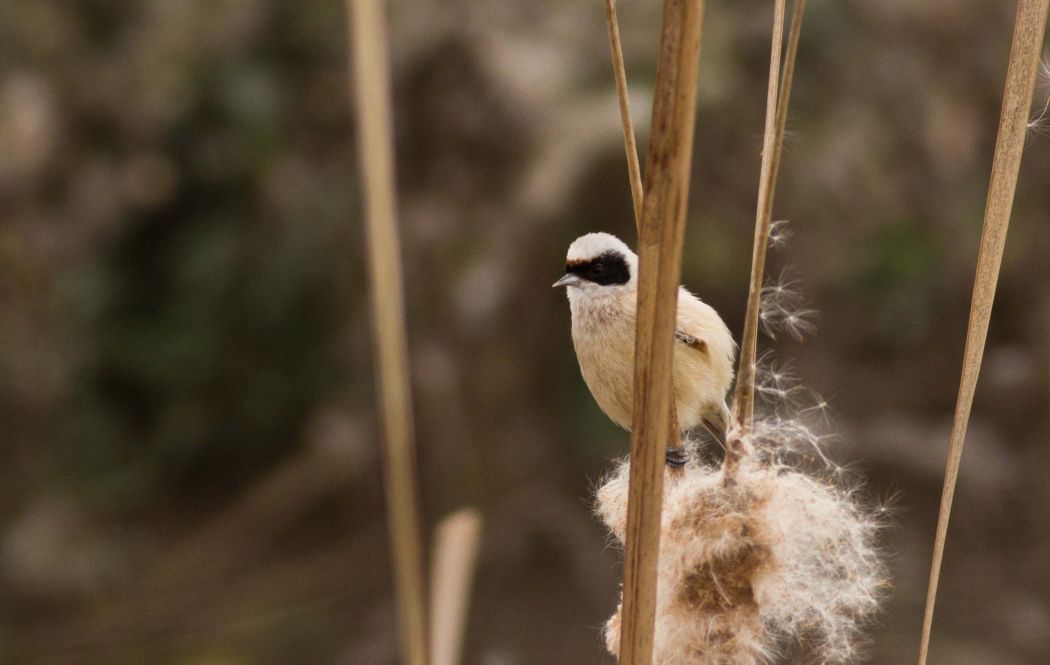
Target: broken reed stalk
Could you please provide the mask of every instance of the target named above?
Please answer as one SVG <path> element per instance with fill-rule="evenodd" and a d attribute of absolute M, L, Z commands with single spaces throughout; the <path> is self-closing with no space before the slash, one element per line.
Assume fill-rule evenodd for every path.
<path fill-rule="evenodd" d="M 643 188 L 637 147 L 629 101 L 625 67 L 622 50 L 615 0 L 605 0 L 607 29 L 610 43 L 611 55 L 621 118 L 622 130 L 635 216 L 636 229 L 640 231 L 643 205 Z"/>
<path fill-rule="evenodd" d="M 430 650 L 432 665 L 458 665 L 461 661 L 462 647 L 482 525 L 481 513 L 475 508 L 465 508 L 445 517 L 435 530 L 431 576 L 430 615 L 431 619 Z"/>
<path fill-rule="evenodd" d="M 385 480 L 403 663 L 425 665 L 427 659 L 420 515 L 418 511 L 413 430 L 400 252 L 396 213 L 392 110 L 385 22 L 379 0 L 348 0 L 351 72 L 357 112 L 360 169 L 364 179 L 365 223 L 375 342 L 375 364 L 386 451 Z"/>
<path fill-rule="evenodd" d="M 638 241 L 639 269 L 631 456 L 624 561 L 622 624 L 619 661 L 626 665 L 650 665 L 652 659 L 657 575 L 666 445 L 670 434 L 672 345 L 675 325 L 694 130 L 703 0 L 665 0 L 654 94 L 650 148 L 647 155 L 645 196 Z"/>
<path fill-rule="evenodd" d="M 1050 0 L 1020 0 L 1017 11 L 981 238 L 959 390 L 954 416 L 933 552 L 920 646 L 919 665 L 926 665 L 935 603 L 950 514 L 970 412 L 980 368 L 1025 140 Z"/>
<path fill-rule="evenodd" d="M 757 344 L 765 261 L 771 228 L 773 201 L 780 163 L 794 68 L 806 0 L 795 0 L 787 51 L 781 75 L 781 54 L 783 43 L 785 0 L 775 0 L 762 157 L 748 298 L 733 404 L 733 417 L 738 433 L 728 438 L 725 462 L 726 479 L 731 480 L 746 450 L 743 438 L 751 428 L 753 418 Z"/>

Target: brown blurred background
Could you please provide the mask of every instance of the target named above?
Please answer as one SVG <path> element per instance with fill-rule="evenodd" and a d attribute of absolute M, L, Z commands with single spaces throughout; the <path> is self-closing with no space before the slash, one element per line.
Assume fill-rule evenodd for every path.
<path fill-rule="evenodd" d="M 337 0 L 299 4 L 267 0 L 8 0 L 0 4 L 0 643 L 1 663 L 394 663 L 396 648 L 373 389 L 355 148 L 347 86 L 344 6 Z M 397 1 L 389 4 L 396 94 L 398 166 L 423 503 L 427 524 L 468 503 L 482 508 L 486 525 L 466 647 L 466 663 L 484 665 L 609 663 L 598 632 L 616 601 L 620 557 L 589 510 L 592 487 L 628 441 L 596 408 L 575 366 L 564 294 L 551 290 L 570 240 L 587 231 L 608 230 L 633 243 L 634 230 L 601 2 Z M 790 265 L 819 316 L 817 334 L 804 342 L 764 343 L 830 402 L 841 441 L 831 453 L 865 477 L 872 497 L 895 497 L 896 516 L 884 542 L 895 585 L 872 636 L 871 663 L 902 663 L 914 656 L 1015 3 L 875 0 L 866 3 L 810 2 L 803 34 L 775 216 L 792 220 L 793 240 L 773 256 L 774 271 Z M 1050 663 L 1050 225 L 1050 139 L 1033 133 L 1026 155 L 948 543 L 931 663 Z M 743 313 L 759 163 L 771 6 L 750 1 L 708 3 L 702 49 L 699 117 L 683 280 L 721 312 L 738 335 Z M 619 7 L 633 100 L 644 151 L 660 13 L 657 1 L 628 0 Z"/>

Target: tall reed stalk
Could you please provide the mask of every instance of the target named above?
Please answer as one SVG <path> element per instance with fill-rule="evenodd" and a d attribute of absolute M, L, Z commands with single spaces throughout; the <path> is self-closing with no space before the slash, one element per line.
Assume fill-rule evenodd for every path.
<path fill-rule="evenodd" d="M 631 457 L 625 547 L 620 662 L 626 665 L 650 665 L 652 658 L 665 449 L 671 428 L 671 363 L 693 142 L 703 2 L 696 0 L 665 0 L 654 96 L 651 137 L 645 172 L 645 194 L 638 241 L 639 269 Z"/>
<path fill-rule="evenodd" d="M 386 452 L 385 480 L 399 622 L 402 660 L 409 665 L 427 664 L 421 533 L 415 472 L 415 458 L 400 249 L 397 225 L 391 96 L 385 22 L 379 0 L 348 0 L 351 77 L 357 112 L 360 169 L 364 178 L 365 224 L 375 345 L 374 351 L 377 386 Z"/>
<path fill-rule="evenodd" d="M 737 432 L 727 439 L 726 465 L 726 479 L 731 479 L 741 459 L 746 453 L 744 438 L 752 426 L 753 419 L 757 344 L 765 261 L 772 224 L 772 209 L 781 156 L 794 67 L 806 0 L 796 0 L 789 34 L 787 55 L 781 74 L 781 54 L 783 47 L 785 0 L 775 0 L 762 156 L 748 299 L 733 404 L 733 416 Z"/>
<path fill-rule="evenodd" d="M 960 384 L 953 422 L 930 573 L 918 663 L 926 665 L 935 603 L 953 498 L 972 404 L 981 364 L 1026 135 L 1050 0 L 1020 0 L 1016 16 L 1000 120 L 990 179 L 976 271 Z"/>

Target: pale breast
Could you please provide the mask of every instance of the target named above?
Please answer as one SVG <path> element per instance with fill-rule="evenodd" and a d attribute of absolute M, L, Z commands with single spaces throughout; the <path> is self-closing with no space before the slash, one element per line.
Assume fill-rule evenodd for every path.
<path fill-rule="evenodd" d="M 602 411 L 622 428 L 629 429 L 632 423 L 634 366 L 635 316 L 633 300 L 605 298 L 574 302 L 572 330 L 574 345 L 583 378 Z M 702 326 L 690 325 L 690 329 L 700 331 L 713 342 L 706 352 L 698 350 L 678 341 L 674 342 L 673 373 L 676 405 L 680 428 L 689 429 L 698 426 L 705 415 L 720 408 L 732 378 L 731 360 L 721 347 L 733 343 L 727 331 L 706 329 Z M 723 335 L 729 341 L 721 341 Z"/>
<path fill-rule="evenodd" d="M 611 311 L 614 307 L 612 303 L 602 303 L 604 307 L 592 306 L 574 307 L 572 332 L 574 345 L 583 378 L 602 411 L 617 424 L 626 429 L 630 429 L 633 404 L 634 312 Z"/>

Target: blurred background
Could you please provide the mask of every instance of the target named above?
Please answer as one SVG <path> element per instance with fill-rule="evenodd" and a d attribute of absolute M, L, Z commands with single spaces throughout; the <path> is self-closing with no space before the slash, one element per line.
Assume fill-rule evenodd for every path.
<path fill-rule="evenodd" d="M 0 9 L 0 663 L 395 663 L 397 647 L 382 493 L 352 110 L 348 102 L 345 9 L 339 0 L 295 4 L 270 0 L 5 0 Z M 481 507 L 486 522 L 466 646 L 466 663 L 485 665 L 611 663 L 599 634 L 619 592 L 619 554 L 589 510 L 594 485 L 629 442 L 594 405 L 575 364 L 564 293 L 551 290 L 570 240 L 588 231 L 608 230 L 633 243 L 634 227 L 601 2 L 398 1 L 390 2 L 399 180 L 423 510 L 428 525 L 465 504 Z M 792 240 L 772 257 L 773 273 L 790 266 L 818 317 L 815 337 L 763 343 L 830 403 L 839 441 L 829 452 L 864 477 L 872 498 L 894 497 L 896 515 L 883 540 L 895 584 L 872 635 L 871 663 L 896 664 L 914 658 L 1015 3 L 874 0 L 864 3 L 810 2 L 803 32 L 775 217 L 791 219 Z M 1023 163 L 1006 255 L 953 516 L 934 633 L 932 664 L 1050 662 L 1050 224 L 1050 139 L 1033 131 Z M 747 285 L 767 76 L 770 2 L 708 2 L 702 48 L 699 114 L 683 280 L 740 331 Z M 629 0 L 619 8 L 634 110 L 644 152 L 660 15 L 657 1 Z"/>

